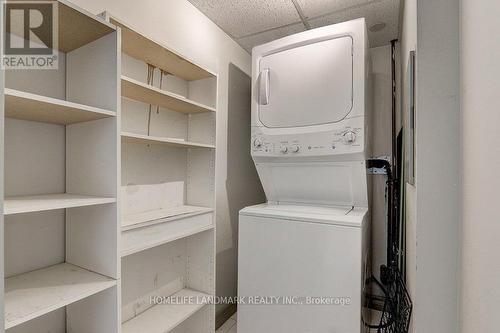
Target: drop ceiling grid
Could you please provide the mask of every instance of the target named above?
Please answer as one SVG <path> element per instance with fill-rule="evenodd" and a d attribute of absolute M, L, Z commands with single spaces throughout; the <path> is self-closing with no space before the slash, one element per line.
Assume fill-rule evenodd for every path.
<path fill-rule="evenodd" d="M 302 23 L 292 0 L 188 0 L 237 41 L 242 47 L 251 52 L 252 47 L 299 32 L 305 31 L 306 27 Z M 397 38 L 398 34 L 400 0 L 296 0 L 304 14 L 311 28 L 315 28 L 362 17 L 366 18 L 368 27 L 376 23 L 384 22 L 387 26 L 381 32 L 369 32 L 370 44 L 373 47 L 388 44 L 390 40 Z"/>
<path fill-rule="evenodd" d="M 287 26 L 274 29 L 257 34 L 252 35 L 238 39 L 237 42 L 246 50 L 250 53 L 252 48 L 252 47 L 266 43 L 270 41 L 278 39 L 286 36 L 305 31 L 306 29 L 302 23 L 298 23 Z"/>
<path fill-rule="evenodd" d="M 294 23 L 300 22 L 300 18 L 291 0 L 270 0 L 272 1 L 254 0 L 188 0 L 195 6 L 231 36 L 236 39 L 256 33 Z"/>
<path fill-rule="evenodd" d="M 328 14 L 336 12 L 345 10 L 349 8 L 358 7 L 368 5 L 372 3 L 380 2 L 382 0 L 297 0 L 304 13 L 308 19 L 314 18 Z"/>
<path fill-rule="evenodd" d="M 391 39 L 396 39 L 398 35 L 399 9 L 399 0 L 380 0 L 382 1 L 371 2 L 369 11 L 368 12 L 364 6 L 351 7 L 345 10 L 313 19 L 309 20 L 309 22 L 312 28 L 316 28 L 349 20 L 364 17 L 368 28 L 373 25 L 380 22 L 384 22 L 387 26 L 382 31 L 376 32 L 368 31 L 369 38 L 371 47 L 381 46 L 389 43 Z"/>

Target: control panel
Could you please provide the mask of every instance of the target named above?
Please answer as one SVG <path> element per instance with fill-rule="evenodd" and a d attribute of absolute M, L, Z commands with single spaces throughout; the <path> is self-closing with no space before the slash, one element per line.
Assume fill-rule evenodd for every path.
<path fill-rule="evenodd" d="M 258 128 L 253 129 L 251 146 L 252 154 L 256 156 L 317 156 L 343 154 L 356 153 L 364 150 L 364 145 L 363 128 L 348 126 L 336 131 L 321 132 L 312 134 L 311 133 L 287 135 L 263 135 Z"/>

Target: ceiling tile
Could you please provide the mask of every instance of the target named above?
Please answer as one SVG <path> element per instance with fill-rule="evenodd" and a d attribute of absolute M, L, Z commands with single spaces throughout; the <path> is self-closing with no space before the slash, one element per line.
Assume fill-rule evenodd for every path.
<path fill-rule="evenodd" d="M 354 8 L 372 2 L 377 2 L 381 0 L 297 0 L 302 10 L 307 18 L 313 18 L 321 16 L 335 12 L 344 10 L 350 8 Z"/>
<path fill-rule="evenodd" d="M 314 28 L 342 22 L 358 18 L 365 17 L 367 26 L 368 28 L 376 23 L 383 22 L 387 25 L 383 30 L 377 32 L 368 31 L 370 42 L 370 47 L 374 47 L 388 44 L 390 40 L 398 38 L 398 30 L 399 12 L 400 0 L 383 0 L 379 1 L 373 2 L 364 6 L 356 7 L 341 11 L 314 19 L 309 20 L 310 26 Z"/>
<path fill-rule="evenodd" d="M 253 47 L 284 37 L 290 35 L 301 32 L 306 30 L 303 24 L 300 23 L 292 25 L 271 30 L 265 32 L 242 38 L 236 40 L 245 50 L 251 53 Z"/>
<path fill-rule="evenodd" d="M 282 26 L 300 22 L 300 18 L 291 0 L 188 0 L 197 8 L 207 16 L 226 32 L 235 38 L 239 38 Z"/>

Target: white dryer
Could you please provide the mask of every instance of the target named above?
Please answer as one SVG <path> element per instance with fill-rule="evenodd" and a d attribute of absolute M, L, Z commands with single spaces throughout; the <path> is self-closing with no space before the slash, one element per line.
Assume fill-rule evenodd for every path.
<path fill-rule="evenodd" d="M 268 332 L 279 333 L 358 333 L 362 331 L 362 307 L 363 287 L 369 260 L 369 213 L 367 179 L 365 162 L 367 154 L 368 64 L 368 42 L 364 18 L 308 31 L 253 48 L 252 57 L 252 133 L 251 152 L 268 201 L 266 204 L 246 208 L 240 211 L 239 234 L 238 295 L 243 302 L 238 308 L 238 333 Z M 256 304 L 262 297 L 272 304 Z"/>

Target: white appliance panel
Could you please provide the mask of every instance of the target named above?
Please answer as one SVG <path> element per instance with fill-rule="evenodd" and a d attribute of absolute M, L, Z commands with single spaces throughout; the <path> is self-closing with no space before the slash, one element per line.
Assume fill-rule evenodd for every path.
<path fill-rule="evenodd" d="M 331 164 L 305 164 L 298 163 L 294 164 L 280 163 L 269 165 L 263 170 L 271 174 L 261 177 L 266 180 L 265 187 L 269 186 L 267 193 L 270 194 L 267 200 L 294 203 L 305 203 L 310 202 L 315 203 L 344 205 L 353 206 L 352 171 L 350 165 L 340 164 L 335 165 Z M 309 174 L 306 178 L 301 176 L 305 173 Z M 260 170 L 259 165 L 256 166 Z"/>
<path fill-rule="evenodd" d="M 366 167 L 364 162 L 350 162 L 338 163 L 297 161 L 293 163 L 256 163 L 256 167 L 268 201 L 281 204 L 285 203 L 318 205 L 367 207 L 368 203 L 366 175 Z"/>
<path fill-rule="evenodd" d="M 282 166 L 271 168 L 271 176 L 276 186 L 277 197 L 286 202 L 297 202 L 296 198 L 302 197 L 311 201 L 318 202 L 325 198 L 331 198 L 332 201 L 340 204 L 352 205 L 353 201 L 352 194 L 352 181 L 351 176 L 352 174 L 350 166 L 345 166 L 311 165 L 308 167 L 295 164 L 288 165 L 284 163 Z M 301 171 L 305 171 L 309 173 L 310 177 L 300 177 Z M 314 191 L 308 191 L 309 188 L 314 188 Z M 307 190 L 307 196 L 303 193 Z"/>
<path fill-rule="evenodd" d="M 268 332 L 283 333 L 359 333 L 361 325 L 362 282 L 364 273 L 363 236 L 364 229 L 360 228 L 308 222 L 240 215 L 238 297 L 264 297 L 268 296 L 293 297 L 316 297 L 339 298 L 350 300 L 349 305 L 310 305 L 304 304 L 296 305 L 238 305 L 238 333 Z"/>
<path fill-rule="evenodd" d="M 261 126 L 252 128 L 251 152 L 254 158 L 263 157 L 272 157 L 297 158 L 326 156 L 330 156 L 332 160 L 348 160 L 352 161 L 357 160 L 365 160 L 365 138 L 364 133 L 365 121 L 365 117 L 356 117 L 348 119 L 336 124 L 335 128 L 325 131 L 320 131 L 316 128 L 314 132 L 301 133 L 298 130 L 290 134 L 264 134 Z M 351 140 L 348 140 L 348 133 Z M 341 158 L 342 155 L 348 158 Z M 307 127 L 311 129 L 314 127 Z"/>
<path fill-rule="evenodd" d="M 337 122 L 345 118 L 351 110 L 353 105 L 353 39 L 349 36 L 340 37 L 298 46 L 264 56 L 260 59 L 259 66 L 260 70 L 259 79 L 259 118 L 264 126 L 272 128 L 295 127 L 318 125 Z"/>

